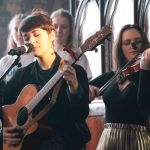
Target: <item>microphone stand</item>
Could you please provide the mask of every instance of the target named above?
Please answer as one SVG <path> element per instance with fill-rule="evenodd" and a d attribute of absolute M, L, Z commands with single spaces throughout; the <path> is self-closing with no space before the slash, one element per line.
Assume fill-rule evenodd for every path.
<path fill-rule="evenodd" d="M 4 88 L 5 84 L 4 79 L 6 76 L 14 66 L 16 66 L 20 67 L 21 65 L 21 63 L 19 62 L 21 58 L 20 59 L 20 55 L 17 55 L 17 57 L 12 64 L 6 71 L 0 79 L 0 139 L 3 139 L 2 138 L 2 119 L 3 121 L 2 114 L 2 109 L 1 108 L 4 102 L 3 95 L 4 97 L 3 93 L 4 95 Z M 0 147 L 1 147 L 1 143 L 2 144 L 0 141 Z M 1 142 L 2 140 L 0 140 Z"/>
<path fill-rule="evenodd" d="M 17 54 L 17 57 L 11 65 L 2 76 L 0 79 L 0 102 L 1 106 L 0 104 L 1 107 L 3 103 L 3 89 L 5 85 L 4 79 L 14 66 L 16 66 L 20 67 L 21 66 L 20 59 L 21 59 L 19 54 L 18 56 Z"/>
<path fill-rule="evenodd" d="M 19 62 L 21 58 L 19 57 L 21 56 L 17 56 L 17 57 L 12 64 L 6 71 L 0 79 L 0 82 L 3 81 L 3 80 L 13 67 L 16 66 L 21 67 L 21 63 Z"/>
<path fill-rule="evenodd" d="M 3 121 L 2 114 L 2 108 L 1 108 L 4 102 L 4 96 L 3 98 L 5 84 L 4 79 L 6 76 L 11 70 L 14 66 L 16 66 L 20 67 L 21 66 L 20 59 L 21 59 L 19 54 L 18 56 L 17 54 L 17 59 L 16 57 L 14 61 L 11 65 L 6 71 L 0 79 L 0 139 L 1 143 L 0 141 L 0 147 L 2 147 L 2 139 L 1 141 L 2 137 L 2 133 L 3 135 L 2 130 L 2 121 L 3 123 L 2 119 Z"/>

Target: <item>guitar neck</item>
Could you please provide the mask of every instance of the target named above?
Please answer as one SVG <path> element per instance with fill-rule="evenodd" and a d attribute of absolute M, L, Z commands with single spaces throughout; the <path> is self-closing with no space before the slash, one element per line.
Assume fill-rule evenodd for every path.
<path fill-rule="evenodd" d="M 33 96 L 33 98 L 26 106 L 27 109 L 28 107 L 28 113 L 30 114 L 32 111 L 39 103 L 44 97 L 54 86 L 55 84 L 56 86 L 56 83 L 60 80 L 63 75 L 63 71 L 60 70 L 62 69 L 58 70 L 55 74 L 45 85 L 36 95 L 34 98 Z"/>
<path fill-rule="evenodd" d="M 82 56 L 84 52 L 93 50 L 98 45 L 109 36 L 111 35 L 111 28 L 107 26 L 105 26 L 99 31 L 98 31 L 87 39 L 79 48 L 79 50 L 78 57 L 73 61 L 71 65 L 75 63 L 76 63 L 77 60 Z M 29 115 L 32 111 L 39 103 L 44 97 L 54 86 L 59 81 L 63 75 L 63 72 L 60 68 L 56 73 L 46 84 L 37 94 L 26 106 L 26 107 L 28 110 Z"/>

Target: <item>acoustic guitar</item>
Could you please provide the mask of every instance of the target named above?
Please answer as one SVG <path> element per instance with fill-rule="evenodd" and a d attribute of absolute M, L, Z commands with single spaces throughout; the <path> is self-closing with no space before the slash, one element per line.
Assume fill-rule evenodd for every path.
<path fill-rule="evenodd" d="M 3 150 L 28 150 L 33 149 L 32 145 L 33 146 L 32 142 L 30 143 L 24 143 L 28 137 L 30 135 L 36 131 L 38 127 L 38 125 L 37 121 L 41 119 L 46 113 L 46 112 L 41 113 L 42 109 L 38 114 L 33 116 L 33 111 L 36 106 L 41 102 L 44 97 L 55 85 L 61 78 L 62 78 L 63 74 L 60 68 L 55 74 L 46 84 L 41 90 L 37 92 L 37 89 L 35 85 L 30 84 L 24 87 L 18 97 L 15 103 L 14 104 L 2 106 L 3 116 L 3 127 L 17 126 L 21 127 L 25 129 L 25 134 L 20 144 L 14 147 L 9 147 L 7 144 L 3 143 Z M 83 53 L 78 57 L 80 57 L 84 52 L 94 50 L 100 43 L 111 35 L 111 28 L 107 26 L 103 26 L 100 31 L 98 31 L 87 39 L 84 43 L 80 48 Z M 34 148 L 34 149 L 38 150 L 38 147 Z"/>

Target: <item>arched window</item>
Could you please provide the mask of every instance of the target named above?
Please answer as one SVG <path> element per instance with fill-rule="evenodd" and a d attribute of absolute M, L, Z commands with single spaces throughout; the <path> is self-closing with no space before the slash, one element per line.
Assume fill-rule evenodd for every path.
<path fill-rule="evenodd" d="M 126 24 L 133 24 L 134 22 L 134 5 L 133 0 L 119 0 L 117 6 L 116 12 L 113 19 L 113 30 L 114 40 L 115 40 L 119 32 L 123 25 L 124 26 Z"/>
<path fill-rule="evenodd" d="M 93 52 L 87 52 L 85 53 L 89 61 L 91 69 L 93 74 L 93 78 L 94 78 L 99 75 L 103 72 L 111 70 L 113 66 L 112 63 L 112 52 L 111 50 L 115 41 L 120 30 L 124 25 L 129 24 L 138 23 L 140 26 L 143 19 L 139 20 L 144 16 L 146 10 L 147 15 L 146 18 L 145 27 L 147 31 L 147 35 L 150 40 L 150 32 L 149 28 L 150 24 L 150 14 L 149 7 L 150 0 L 143 1 L 141 0 L 138 1 L 134 0 L 84 0 L 80 0 L 79 3 L 78 8 L 76 12 L 76 16 L 75 21 L 76 25 L 77 37 L 79 42 L 79 46 L 91 35 L 102 28 L 102 26 L 108 25 L 112 27 L 112 31 L 113 35 L 112 40 L 105 40 L 104 45 L 103 47 L 98 46 L 98 51 L 97 53 Z"/>
<path fill-rule="evenodd" d="M 97 2 L 95 0 L 91 0 L 90 2 L 84 3 L 85 5 L 82 10 L 80 10 L 81 17 L 76 18 L 76 21 L 78 28 L 76 28 L 77 35 L 79 42 L 79 46 L 82 45 L 87 38 L 95 33 L 95 32 L 100 30 L 100 11 Z M 101 55 L 100 46 L 97 47 L 98 51 L 97 52 L 91 51 L 86 52 L 85 54 L 87 57 L 89 61 L 89 62 L 93 77 L 94 78 L 101 74 Z"/>
<path fill-rule="evenodd" d="M 97 31 L 100 30 L 100 14 L 98 6 L 94 0 L 92 1 L 90 1 L 87 6 L 86 15 L 83 25 L 82 36 L 81 34 L 82 38 L 82 41 L 85 41 L 86 39 Z M 87 57 L 89 61 L 90 66 L 92 71 L 93 78 L 94 78 L 99 75 L 101 74 L 101 53 L 100 46 L 97 47 L 98 51 L 97 52 L 91 51 L 86 52 L 85 54 Z"/>

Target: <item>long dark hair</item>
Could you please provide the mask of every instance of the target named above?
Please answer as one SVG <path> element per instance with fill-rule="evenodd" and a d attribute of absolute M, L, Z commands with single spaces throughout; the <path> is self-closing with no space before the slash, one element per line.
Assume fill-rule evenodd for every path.
<path fill-rule="evenodd" d="M 114 58 L 115 62 L 116 70 L 118 70 L 122 68 L 126 63 L 126 59 L 123 53 L 122 46 L 123 42 L 122 44 L 122 38 L 123 32 L 129 29 L 136 29 L 140 33 L 142 41 L 141 52 L 142 52 L 148 48 L 149 47 L 149 43 L 148 38 L 147 38 L 145 33 L 144 32 L 141 28 L 141 27 L 136 24 L 128 24 L 124 26 L 123 25 L 122 29 L 121 29 L 116 41 L 115 44 L 113 51 L 114 55 L 112 55 L 116 58 Z"/>

